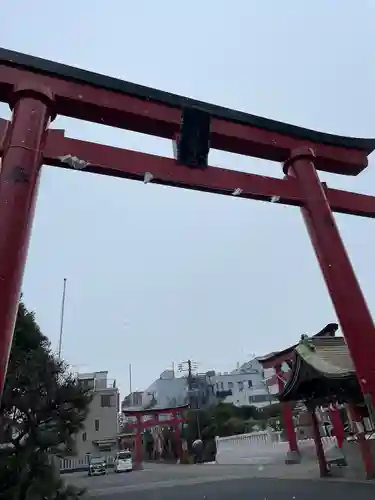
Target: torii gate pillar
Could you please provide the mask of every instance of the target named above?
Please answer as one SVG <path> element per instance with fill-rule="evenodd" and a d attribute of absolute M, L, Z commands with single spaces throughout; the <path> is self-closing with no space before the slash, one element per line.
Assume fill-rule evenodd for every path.
<path fill-rule="evenodd" d="M 4 153 L 1 161 L 0 182 L 0 318 L 0 399 L 4 387 L 11 342 L 16 317 L 32 224 L 42 161 L 43 148 L 46 136 L 46 132 L 52 113 L 53 97 L 50 91 L 41 86 L 22 85 L 15 89 L 12 96 L 13 116 L 6 134 Z"/>
<path fill-rule="evenodd" d="M 286 455 L 285 463 L 290 464 L 300 463 L 300 454 L 298 446 L 296 433 L 294 425 L 292 406 L 288 403 L 282 403 L 283 422 L 285 430 L 289 445 L 289 449 Z M 282 392 L 284 388 L 283 377 L 283 373 L 281 369 L 281 365 L 279 363 L 276 367 L 276 373 L 279 390 L 279 392 Z"/>
<path fill-rule="evenodd" d="M 338 229 L 323 186 L 319 179 L 314 163 L 315 154 L 312 148 L 302 148 L 293 151 L 290 158 L 284 165 L 284 173 L 297 179 L 305 202 L 301 209 L 308 232 L 311 240 L 344 335 L 350 351 L 364 396 L 372 412 L 371 402 L 375 406 L 375 365 L 373 355 L 375 351 L 375 330 L 373 321 Z"/>

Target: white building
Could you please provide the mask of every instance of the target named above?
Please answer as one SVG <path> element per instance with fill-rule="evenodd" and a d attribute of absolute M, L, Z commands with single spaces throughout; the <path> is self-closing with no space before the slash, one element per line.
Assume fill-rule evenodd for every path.
<path fill-rule="evenodd" d="M 262 407 L 277 401 L 274 395 L 279 391 L 273 387 L 269 390 L 262 366 L 256 358 L 230 372 L 226 373 L 217 373 L 213 371 L 200 375 L 200 378 L 206 377 L 207 387 L 210 388 L 212 395 L 206 403 L 209 404 L 215 401 L 220 400 L 226 403 L 231 403 L 237 406 L 250 406 Z M 166 370 L 143 392 L 142 401 L 142 407 L 154 406 L 161 408 L 165 408 L 183 405 L 189 403 L 189 397 L 187 377 L 175 377 L 174 370 Z"/>
<path fill-rule="evenodd" d="M 143 392 L 142 399 L 142 406 L 146 408 L 151 405 L 160 408 L 170 408 L 185 405 L 188 401 L 188 390 L 186 377 L 175 377 L 174 370 L 166 370 Z"/>
<path fill-rule="evenodd" d="M 264 370 L 258 360 L 256 358 L 244 364 L 231 372 L 225 373 L 216 373 L 212 380 L 214 382 L 215 392 L 218 398 L 223 398 L 223 402 L 227 403 L 231 403 L 237 406 L 250 406 L 262 407 L 274 402 L 276 402 L 275 393 L 268 388 L 265 378 Z"/>
<path fill-rule="evenodd" d="M 83 387 L 92 391 L 93 398 L 90 404 L 88 415 L 84 423 L 84 428 L 75 436 L 76 450 L 78 459 L 83 459 L 88 455 L 96 455 L 104 454 L 109 455 L 115 452 L 117 448 L 117 436 L 119 429 L 118 419 L 119 407 L 119 391 L 114 380 L 108 379 L 108 371 L 101 371 L 90 373 L 78 374 L 78 378 Z"/>
<path fill-rule="evenodd" d="M 268 387 L 269 392 L 273 395 L 279 394 L 279 382 L 278 377 L 274 368 L 268 368 L 264 370 L 264 378 L 266 383 Z M 290 368 L 287 363 L 283 363 L 281 367 L 282 375 L 279 375 L 283 378 L 281 379 L 282 384 L 283 386 L 288 378 L 288 372 L 290 372 Z"/>
<path fill-rule="evenodd" d="M 158 379 L 153 382 L 143 393 L 142 402 L 142 406 L 145 408 L 152 406 L 158 408 L 169 408 L 191 404 L 195 407 L 203 408 L 216 402 L 213 385 L 212 376 L 216 373 L 212 371 L 204 373 L 193 374 L 191 382 L 191 392 L 189 392 L 189 385 L 187 376 L 176 377 L 173 370 L 165 370 Z"/>
<path fill-rule="evenodd" d="M 279 390 L 279 386 L 278 381 L 276 374 L 276 372 L 274 368 L 268 368 L 264 369 L 264 379 L 266 384 L 267 384 L 269 392 L 273 395 L 278 394 Z"/>

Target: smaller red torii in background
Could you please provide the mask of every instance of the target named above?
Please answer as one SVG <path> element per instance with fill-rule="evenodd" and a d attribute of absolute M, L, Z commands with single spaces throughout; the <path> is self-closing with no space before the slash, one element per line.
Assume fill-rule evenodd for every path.
<path fill-rule="evenodd" d="M 189 408 L 188 404 L 180 407 L 170 408 L 132 409 L 123 410 L 123 414 L 126 420 L 130 417 L 136 418 L 136 422 L 126 422 L 126 428 L 130 430 L 135 430 L 135 468 L 140 469 L 142 466 L 142 434 L 145 429 L 150 429 L 157 426 L 171 426 L 174 430 L 174 434 L 177 450 L 178 459 L 182 460 L 182 452 L 181 425 L 186 422 L 182 414 Z M 166 419 L 161 419 L 161 415 L 168 415 Z"/>

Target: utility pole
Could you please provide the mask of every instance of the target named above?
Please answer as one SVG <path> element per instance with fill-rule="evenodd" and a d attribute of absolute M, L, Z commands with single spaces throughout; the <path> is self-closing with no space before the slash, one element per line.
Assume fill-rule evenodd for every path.
<path fill-rule="evenodd" d="M 192 367 L 192 363 L 190 359 L 187 361 L 188 369 L 188 382 L 189 400 L 189 404 L 192 409 L 193 406 L 193 384 Z"/>
<path fill-rule="evenodd" d="M 130 362 L 129 367 L 129 385 L 130 403 L 132 407 L 134 404 L 134 396 L 132 392 L 132 366 Z"/>
<path fill-rule="evenodd" d="M 181 372 L 187 372 L 187 380 L 189 399 L 189 405 L 191 410 L 195 410 L 196 415 L 197 431 L 199 439 L 201 439 L 201 434 L 199 416 L 198 412 L 199 406 L 199 402 L 197 398 L 195 398 L 193 394 L 194 390 L 194 381 L 193 370 L 197 368 L 198 364 L 190 359 L 186 361 L 182 362 L 178 365 L 178 370 Z"/>
<path fill-rule="evenodd" d="M 178 367 L 179 372 L 187 372 L 187 380 L 189 399 L 189 403 L 191 410 L 194 406 L 198 406 L 193 404 L 195 399 L 193 395 L 194 378 L 193 374 L 193 370 L 197 368 L 198 364 L 189 359 L 186 361 L 184 361 L 179 364 Z"/>
<path fill-rule="evenodd" d="M 62 344 L 63 334 L 64 320 L 65 308 L 66 288 L 67 282 L 67 278 L 64 278 L 63 286 L 63 290 L 61 307 L 60 328 L 59 342 L 58 353 L 58 358 L 60 361 L 61 357 Z"/>

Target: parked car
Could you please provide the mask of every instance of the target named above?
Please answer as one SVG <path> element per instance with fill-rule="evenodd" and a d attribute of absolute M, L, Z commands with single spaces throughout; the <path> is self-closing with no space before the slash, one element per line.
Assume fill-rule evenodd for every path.
<path fill-rule="evenodd" d="M 114 472 L 116 473 L 125 472 L 129 472 L 133 470 L 133 466 L 132 455 L 131 451 L 127 450 L 122 450 L 124 451 L 119 451 L 116 455 L 114 463 Z"/>
<path fill-rule="evenodd" d="M 99 475 L 103 475 L 107 474 L 107 464 L 106 460 L 102 457 L 92 457 L 89 462 L 89 468 L 88 475 L 90 476 Z"/>

